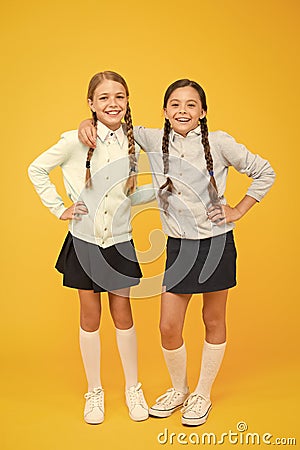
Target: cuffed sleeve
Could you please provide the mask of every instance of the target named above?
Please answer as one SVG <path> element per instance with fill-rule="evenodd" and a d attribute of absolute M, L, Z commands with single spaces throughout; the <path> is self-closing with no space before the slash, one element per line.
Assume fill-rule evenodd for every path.
<path fill-rule="evenodd" d="M 36 158 L 30 165 L 28 169 L 28 174 L 30 179 L 34 186 L 36 191 L 40 197 L 43 204 L 58 218 L 60 218 L 66 208 L 62 198 L 58 193 L 55 186 L 51 181 L 49 175 L 50 171 L 54 169 L 55 167 L 60 166 L 67 160 L 71 151 L 71 142 L 68 138 L 68 133 L 64 133 L 58 143 L 53 146 Z"/>
<path fill-rule="evenodd" d="M 245 174 L 253 180 L 246 194 L 256 199 L 259 202 L 267 193 L 269 191 L 275 180 L 275 173 L 269 162 L 258 155 L 250 152 L 244 145 L 237 143 L 233 137 L 224 132 L 219 132 L 219 138 L 217 142 L 217 146 L 224 164 L 227 166 L 233 166 L 238 171 Z"/>

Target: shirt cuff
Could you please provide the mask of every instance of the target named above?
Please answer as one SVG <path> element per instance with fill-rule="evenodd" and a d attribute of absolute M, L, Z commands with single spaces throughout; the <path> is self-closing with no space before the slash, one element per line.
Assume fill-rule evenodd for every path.
<path fill-rule="evenodd" d="M 66 209 L 67 209 L 64 204 L 63 204 L 58 207 L 52 208 L 50 209 L 53 214 L 54 214 L 59 220 Z"/>

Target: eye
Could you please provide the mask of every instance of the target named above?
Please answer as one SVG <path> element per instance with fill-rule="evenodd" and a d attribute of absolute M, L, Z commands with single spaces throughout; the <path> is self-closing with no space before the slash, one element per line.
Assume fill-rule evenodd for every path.
<path fill-rule="evenodd" d="M 123 95 L 118 95 L 117 98 L 119 99 L 123 99 L 126 97 Z"/>
<path fill-rule="evenodd" d="M 98 100 L 103 101 L 107 99 L 107 96 L 102 96 L 98 98 L 100 99 Z"/>
<path fill-rule="evenodd" d="M 187 105 L 190 107 L 194 107 L 197 105 L 193 103 L 191 103 Z"/>
<path fill-rule="evenodd" d="M 177 107 L 180 105 L 177 103 L 173 103 L 169 106 L 173 107 Z"/>

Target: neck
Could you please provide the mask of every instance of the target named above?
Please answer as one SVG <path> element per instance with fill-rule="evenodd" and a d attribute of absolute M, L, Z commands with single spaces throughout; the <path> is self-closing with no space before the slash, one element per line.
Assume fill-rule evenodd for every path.
<path fill-rule="evenodd" d="M 116 131 L 117 130 L 121 127 L 121 122 L 119 125 L 111 126 L 107 126 L 106 124 L 107 128 L 108 128 L 112 131 Z"/>
<path fill-rule="evenodd" d="M 182 132 L 174 130 L 176 133 L 184 137 L 186 137 L 188 133 L 189 133 L 194 130 L 199 126 L 197 124 L 197 126 L 187 132 Z"/>
<path fill-rule="evenodd" d="M 121 127 L 122 123 L 121 122 L 117 124 L 113 125 L 108 125 L 102 122 L 98 119 L 99 122 L 107 128 L 112 131 L 116 131 L 117 130 Z"/>

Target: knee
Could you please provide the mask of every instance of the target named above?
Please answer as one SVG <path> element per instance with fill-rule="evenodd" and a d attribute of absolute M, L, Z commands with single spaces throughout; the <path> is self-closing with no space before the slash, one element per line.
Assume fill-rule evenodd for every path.
<path fill-rule="evenodd" d="M 100 314 L 94 315 L 96 314 L 91 315 L 91 314 L 82 313 L 81 316 L 80 320 L 81 328 L 86 331 L 88 332 L 92 332 L 98 330 L 100 325 Z"/>
<path fill-rule="evenodd" d="M 131 318 L 117 317 L 113 317 L 113 321 L 115 326 L 117 329 L 126 330 L 132 327 L 133 326 L 133 322 Z"/>
<path fill-rule="evenodd" d="M 182 335 L 177 325 L 171 321 L 165 320 L 160 322 L 160 331 L 162 338 L 167 339 L 172 339 Z"/>
<path fill-rule="evenodd" d="M 225 327 L 225 319 L 222 317 L 206 313 L 203 311 L 202 315 L 204 324 L 207 331 L 214 332 L 219 329 Z"/>

